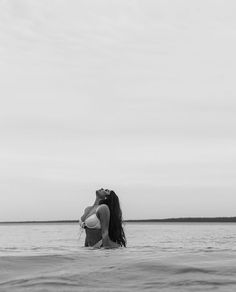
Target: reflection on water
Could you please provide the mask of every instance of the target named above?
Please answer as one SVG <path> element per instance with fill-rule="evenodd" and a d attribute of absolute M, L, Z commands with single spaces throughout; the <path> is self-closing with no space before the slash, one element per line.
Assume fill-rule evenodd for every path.
<path fill-rule="evenodd" d="M 127 223 L 125 227 L 128 241 L 128 248 L 123 248 L 116 250 L 94 250 L 83 247 L 84 233 L 79 237 L 80 230 L 78 224 L 30 224 L 0 225 L 0 291 L 24 291 L 28 289 L 33 292 L 45 289 L 45 291 L 77 291 L 78 287 L 83 288 L 84 291 L 144 291 L 201 291 L 211 290 L 226 291 L 236 291 L 236 249 L 235 245 L 236 237 L 236 224 L 158 223 L 145 224 Z"/>

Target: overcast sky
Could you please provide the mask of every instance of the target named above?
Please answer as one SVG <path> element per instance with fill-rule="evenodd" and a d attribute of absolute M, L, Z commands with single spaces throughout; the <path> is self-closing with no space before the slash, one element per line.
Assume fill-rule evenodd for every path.
<path fill-rule="evenodd" d="M 83 209 L 94 201 L 96 189 L 102 187 L 114 189 L 120 198 L 125 219 L 156 218 L 188 216 L 236 216 L 236 84 L 236 34 L 235 1 L 200 0 L 146 1 L 130 0 L 108 1 L 50 0 L 1 0 L 0 6 L 0 220 L 28 220 L 73 219 L 80 217 Z"/>

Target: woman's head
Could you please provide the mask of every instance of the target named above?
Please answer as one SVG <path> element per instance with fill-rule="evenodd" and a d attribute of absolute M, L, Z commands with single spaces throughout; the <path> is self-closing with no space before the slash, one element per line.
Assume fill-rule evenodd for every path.
<path fill-rule="evenodd" d="M 105 189 L 106 190 L 103 189 L 99 190 L 99 194 L 104 198 L 101 199 L 99 204 L 105 204 L 109 207 L 110 213 L 109 234 L 110 238 L 115 242 L 116 242 L 122 246 L 126 246 L 126 240 L 122 224 L 123 219 L 122 218 L 122 211 L 121 211 L 119 199 L 115 192 L 111 190 Z"/>
<path fill-rule="evenodd" d="M 96 190 L 96 196 L 101 200 L 105 199 L 110 193 L 110 190 L 101 188 L 102 189 Z"/>

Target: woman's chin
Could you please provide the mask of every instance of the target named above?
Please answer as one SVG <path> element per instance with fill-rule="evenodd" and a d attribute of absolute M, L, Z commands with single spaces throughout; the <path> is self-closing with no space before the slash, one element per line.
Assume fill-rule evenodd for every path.
<path fill-rule="evenodd" d="M 103 200 L 105 197 L 105 195 L 98 190 L 96 192 L 96 197 L 101 200 Z"/>

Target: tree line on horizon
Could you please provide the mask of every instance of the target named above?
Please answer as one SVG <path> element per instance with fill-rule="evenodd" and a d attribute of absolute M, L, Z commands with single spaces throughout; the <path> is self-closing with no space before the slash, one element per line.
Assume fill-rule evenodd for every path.
<path fill-rule="evenodd" d="M 128 220 L 124 220 L 127 222 L 236 222 L 236 217 L 182 217 L 180 218 L 175 218 L 157 219 L 148 219 Z"/>
<path fill-rule="evenodd" d="M 176 218 L 156 219 L 134 219 L 124 220 L 124 222 L 148 222 L 184 222 L 188 223 L 201 222 L 213 222 L 217 223 L 224 222 L 236 222 L 236 216 L 234 217 L 186 217 Z M 15 224 L 26 223 L 30 224 L 39 223 L 78 223 L 78 220 L 40 220 L 38 221 L 1 221 L 0 224 Z"/>

